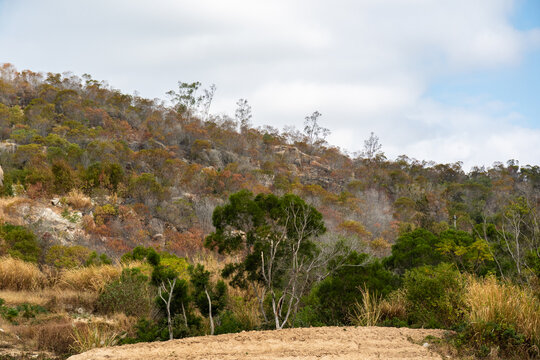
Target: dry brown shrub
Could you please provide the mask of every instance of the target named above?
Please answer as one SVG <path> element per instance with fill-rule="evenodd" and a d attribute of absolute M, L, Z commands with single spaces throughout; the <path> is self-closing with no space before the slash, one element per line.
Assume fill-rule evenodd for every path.
<path fill-rule="evenodd" d="M 73 353 L 72 348 L 74 343 L 73 330 L 75 327 L 71 320 L 64 316 L 60 316 L 39 324 L 28 324 L 16 326 L 10 326 L 10 330 L 19 337 L 20 340 L 24 343 L 26 348 L 30 348 L 43 351 L 44 350 L 53 352 L 57 355 L 69 355 Z"/>
<path fill-rule="evenodd" d="M 104 265 L 100 266 L 92 266 L 81 268 L 63 270 L 57 285 L 60 289 L 85 290 L 99 293 L 107 283 L 119 278 L 122 270 L 120 266 L 110 265 Z"/>
<path fill-rule="evenodd" d="M 92 206 L 92 202 L 90 197 L 86 196 L 84 193 L 77 189 L 72 189 L 65 197 L 65 203 L 69 205 L 75 209 L 82 210 L 88 209 Z"/>
<path fill-rule="evenodd" d="M 393 292 L 385 299 L 380 302 L 381 317 L 384 319 L 393 319 L 391 318 L 405 319 L 407 312 L 407 303 L 406 296 L 405 292 L 401 289 Z"/>
<path fill-rule="evenodd" d="M 37 290 L 42 288 L 46 285 L 47 279 L 35 264 L 30 263 L 7 256 L 0 258 L 0 289 L 5 289 L 18 291 L 21 290 Z"/>

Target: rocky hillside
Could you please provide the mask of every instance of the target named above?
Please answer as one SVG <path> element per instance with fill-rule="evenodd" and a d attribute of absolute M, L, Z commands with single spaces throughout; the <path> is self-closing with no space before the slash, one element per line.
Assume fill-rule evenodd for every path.
<path fill-rule="evenodd" d="M 113 256 L 117 256 L 139 244 L 159 246 L 182 256 L 200 249 L 203 237 L 212 230 L 211 213 L 215 206 L 240 189 L 248 189 L 255 193 L 296 193 L 320 209 L 331 233 L 358 238 L 367 251 L 376 255 L 386 255 L 400 229 L 422 227 L 438 232 L 452 226 L 469 231 L 478 223 L 491 219 L 518 196 L 537 197 L 540 184 L 539 166 L 521 166 L 514 160 L 465 173 L 459 164 L 433 164 L 403 157 L 393 160 L 386 159 L 379 148 L 364 149 L 363 156 L 353 157 L 326 143 L 317 131 L 320 127 L 315 121 L 303 132 L 293 129 L 281 131 L 272 127 L 254 128 L 250 126 L 250 109 L 246 102 L 236 117 L 210 114 L 211 97 L 204 96 L 198 85 L 186 99 L 185 87 L 172 92 L 173 105 L 125 94 L 87 75 L 81 78 L 70 74 L 37 73 L 27 70 L 19 72 L 12 65 L 4 64 L 0 69 L 0 161 L 3 171 L 3 184 L 0 191 L 4 196 L 19 196 L 21 206 L 9 206 L 9 216 L 17 223 L 31 225 L 45 242 L 64 244 L 80 243 Z M 87 197 L 81 205 L 70 197 Z"/>

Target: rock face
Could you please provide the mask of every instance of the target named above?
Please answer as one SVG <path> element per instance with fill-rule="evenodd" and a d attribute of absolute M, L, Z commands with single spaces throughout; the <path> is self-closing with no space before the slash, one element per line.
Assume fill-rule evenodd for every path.
<path fill-rule="evenodd" d="M 39 236 L 43 237 L 45 235 L 52 243 L 64 245 L 79 245 L 84 243 L 87 237 L 81 226 L 81 220 L 82 214 L 78 212 L 71 213 L 68 219 L 59 214 L 59 210 L 54 210 L 44 204 L 29 200 L 21 201 L 11 200 L 11 203 L 6 203 L 5 207 L 10 208 L 10 216 L 23 221 L 20 225 L 31 226 L 33 231 Z"/>

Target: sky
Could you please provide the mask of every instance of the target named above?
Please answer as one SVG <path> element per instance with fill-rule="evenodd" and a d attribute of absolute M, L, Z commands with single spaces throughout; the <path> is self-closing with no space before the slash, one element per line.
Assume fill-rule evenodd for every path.
<path fill-rule="evenodd" d="M 442 163 L 463 162 L 465 168 L 516 159 L 522 164 L 540 165 L 540 0 L 249 0 L 114 0 L 75 1 L 63 0 L 0 0 L 0 63 L 10 62 L 20 69 L 59 73 L 70 71 L 77 75 L 87 73 L 99 80 L 105 80 L 113 87 L 129 93 L 137 92 L 144 97 L 166 99 L 166 92 L 177 87 L 177 82 L 202 82 L 204 88 L 215 84 L 217 89 L 210 113 L 233 115 L 238 98 L 246 98 L 253 109 L 253 125 L 270 125 L 278 128 L 293 125 L 301 129 L 306 116 L 316 111 L 322 113 L 319 124 L 330 129 L 329 143 L 349 152 L 362 151 L 364 140 L 373 132 L 378 136 L 387 157 L 393 159 L 404 154 L 411 158 Z"/>

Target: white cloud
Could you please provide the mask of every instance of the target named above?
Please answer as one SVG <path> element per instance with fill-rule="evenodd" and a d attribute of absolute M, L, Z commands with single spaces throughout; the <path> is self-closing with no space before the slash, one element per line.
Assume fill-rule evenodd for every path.
<path fill-rule="evenodd" d="M 166 91 L 175 87 L 177 80 L 215 83 L 218 89 L 212 111 L 232 113 L 237 98 L 246 98 L 252 103 L 255 124 L 292 125 L 301 126 L 305 116 L 315 110 L 322 112 L 321 123 L 334 131 L 330 141 L 352 151 L 359 150 L 363 140 L 372 131 L 378 133 L 388 155 L 406 154 L 422 159 L 485 163 L 512 157 L 524 159 L 535 153 L 538 133 L 515 125 L 519 118 L 518 109 L 497 99 L 475 99 L 459 108 L 440 104 L 427 96 L 426 91 L 434 79 L 500 67 L 517 66 L 529 50 L 540 46 L 540 29 L 520 32 L 510 24 L 508 17 L 516 4 L 516 0 L 338 0 L 334 1 L 312 0 L 285 1 L 213 0 L 185 1 L 170 0 L 136 1 L 132 0 L 80 2 L 64 0 L 47 1 L 28 0 L 5 3 L 0 10 L 0 61 L 10 61 L 18 67 L 42 71 L 88 73 L 126 91 L 138 90 L 143 96 L 163 98 Z M 504 133 L 512 143 L 501 144 Z"/>

